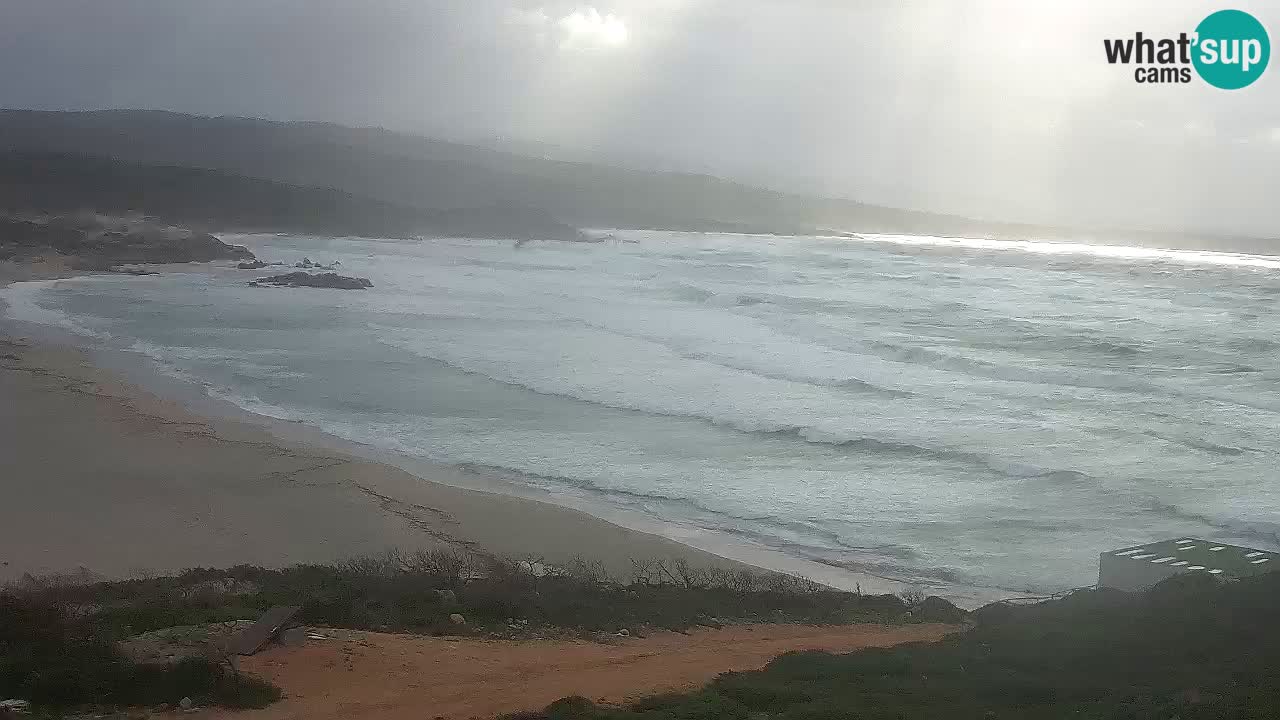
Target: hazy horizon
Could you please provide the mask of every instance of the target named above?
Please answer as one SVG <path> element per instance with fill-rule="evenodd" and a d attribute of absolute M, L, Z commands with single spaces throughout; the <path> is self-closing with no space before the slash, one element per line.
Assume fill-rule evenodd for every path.
<path fill-rule="evenodd" d="M 285 0 L 267 5 L 237 1 L 208 5 L 128 0 L 104 5 L 68 0 L 35 3 L 5 0 L 0 38 L 0 106 L 36 109 L 150 108 L 205 115 L 330 122 L 527 152 L 533 143 L 547 143 L 568 158 L 640 168 L 706 173 L 772 189 L 978 218 L 1068 226 L 1151 229 L 1275 237 L 1280 227 L 1266 180 L 1280 155 L 1280 99 L 1273 71 L 1242 91 L 1220 91 L 1203 84 L 1144 86 L 1102 56 L 1103 38 L 1188 31 L 1214 8 L 1191 2 L 1072 5 L 920 2 L 900 7 L 845 7 L 827 2 L 610 1 L 574 3 L 509 0 L 344 3 Z M 1236 3 L 1269 26 L 1278 8 L 1271 3 Z"/>

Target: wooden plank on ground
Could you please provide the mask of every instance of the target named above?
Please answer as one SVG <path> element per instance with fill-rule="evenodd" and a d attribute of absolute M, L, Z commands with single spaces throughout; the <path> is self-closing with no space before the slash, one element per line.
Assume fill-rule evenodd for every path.
<path fill-rule="evenodd" d="M 232 653 L 240 655 L 252 655 L 260 650 L 290 624 L 293 619 L 302 609 L 298 606 L 277 606 L 271 608 L 265 613 L 251 626 L 243 630 L 232 638 L 230 649 Z"/>

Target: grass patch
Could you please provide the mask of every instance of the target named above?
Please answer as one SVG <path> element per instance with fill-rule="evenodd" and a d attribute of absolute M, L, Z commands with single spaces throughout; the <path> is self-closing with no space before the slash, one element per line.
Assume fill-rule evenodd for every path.
<path fill-rule="evenodd" d="M 580 698 L 561 701 L 540 712 L 520 715 L 525 720 L 673 720 L 679 718 L 770 718 L 792 720 L 921 718 L 994 719 L 1145 719 L 1280 718 L 1280 603 L 1280 572 L 1223 585 L 1205 575 L 1172 578 L 1143 595 L 1089 590 L 1031 607 L 990 606 L 974 613 L 977 627 L 936 644 L 918 644 L 839 655 L 816 652 L 788 653 L 759 672 L 726 673 L 696 693 L 654 696 L 624 708 L 600 707 Z"/>

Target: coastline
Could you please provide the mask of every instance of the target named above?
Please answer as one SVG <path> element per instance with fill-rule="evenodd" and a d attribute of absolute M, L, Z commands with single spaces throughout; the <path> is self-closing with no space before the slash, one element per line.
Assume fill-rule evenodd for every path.
<path fill-rule="evenodd" d="M 453 487 L 338 450 L 286 439 L 246 421 L 197 414 L 180 402 L 158 395 L 95 363 L 91 351 L 5 317 L 0 322 L 0 455 L 6 467 L 0 493 L 13 500 L 0 506 L 0 583 L 16 581 L 24 575 L 86 571 L 111 578 L 247 563 L 268 566 L 335 561 L 396 548 L 407 550 L 453 547 L 560 563 L 580 554 L 601 561 L 611 573 L 625 574 L 632 559 L 681 558 L 698 565 L 745 566 L 655 535 L 629 530 L 578 511 L 526 499 Z M 0 288 L 14 281 L 53 279 L 72 275 L 60 266 L 35 266 L 16 272 L 0 268 Z"/>
<path fill-rule="evenodd" d="M 253 414 L 207 395 L 198 386 L 165 377 L 133 353 L 89 348 L 85 339 L 10 319 L 0 307 L 0 393 L 16 398 L 0 410 L 0 443 L 16 471 L 6 494 L 31 499 L 0 512 L 0 547 L 8 548 L 0 563 L 0 583 L 27 573 L 66 572 L 80 567 L 110 577 L 249 563 L 270 566 L 334 561 L 396 547 L 406 550 L 447 546 L 557 563 L 580 555 L 600 562 L 613 575 L 627 576 L 635 561 L 679 558 L 696 565 L 764 569 L 798 574 L 834 587 L 876 593 L 899 592 L 910 586 L 894 580 L 794 558 L 783 552 L 688 528 L 658 526 L 653 520 L 558 498 L 491 477 L 349 442 L 303 425 Z M 81 276 L 64 268 L 28 267 L 17 273 L 0 267 L 0 288 L 13 282 Z M 978 588 L 928 589 L 967 607 L 1011 595 Z M 53 436 L 75 441 L 54 460 L 39 453 Z M 113 477 L 112 487 L 100 487 L 94 478 Z"/>

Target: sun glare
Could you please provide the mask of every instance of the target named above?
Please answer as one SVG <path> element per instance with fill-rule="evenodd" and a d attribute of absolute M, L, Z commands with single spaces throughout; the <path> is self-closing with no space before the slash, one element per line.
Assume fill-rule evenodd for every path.
<path fill-rule="evenodd" d="M 618 47 L 626 44 L 629 37 L 628 29 L 623 19 L 612 13 L 602 15 L 595 7 L 576 11 L 562 18 L 558 23 L 564 35 L 561 46 L 562 48 Z"/>

